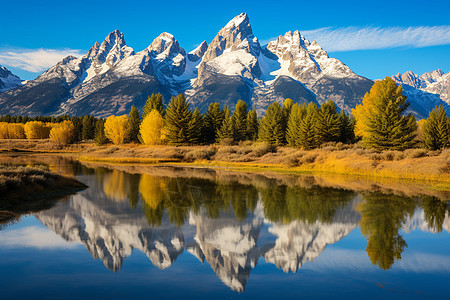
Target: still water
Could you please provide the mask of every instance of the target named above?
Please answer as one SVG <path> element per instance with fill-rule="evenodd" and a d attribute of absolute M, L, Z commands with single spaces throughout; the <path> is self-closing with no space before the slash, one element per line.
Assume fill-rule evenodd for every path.
<path fill-rule="evenodd" d="M 415 192 L 405 184 L 394 190 L 391 185 L 355 182 L 343 179 L 326 180 L 315 177 L 234 173 L 223 170 L 193 169 L 170 167 L 148 167 L 83 165 L 66 159 L 31 157 L 7 158 L 7 163 L 47 165 L 51 170 L 76 177 L 90 188 L 53 202 L 40 210 L 34 207 L 32 212 L 0 216 L 0 277 L 1 299 L 39 299 L 122 298 L 157 299 L 177 298 L 216 299 L 242 298 L 267 299 L 292 298 L 377 299 L 447 299 L 450 292 L 450 231 L 449 203 L 440 200 L 449 194 Z"/>

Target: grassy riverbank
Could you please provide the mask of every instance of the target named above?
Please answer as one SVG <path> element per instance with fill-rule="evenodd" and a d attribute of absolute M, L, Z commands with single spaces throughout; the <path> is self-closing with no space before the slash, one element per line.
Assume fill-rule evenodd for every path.
<path fill-rule="evenodd" d="M 363 176 L 367 177 L 405 179 L 429 182 L 435 189 L 450 190 L 450 150 L 438 151 L 428 151 L 421 149 L 411 149 L 404 151 L 388 151 L 380 153 L 365 149 L 357 145 L 330 144 L 318 149 L 310 151 L 304 151 L 286 147 L 280 147 L 276 148 L 266 144 L 245 142 L 239 145 L 227 146 L 185 146 L 181 147 L 161 146 L 155 146 L 151 147 L 134 144 L 97 146 L 92 143 L 81 143 L 57 150 L 51 148 L 49 144 L 45 142 L 21 140 L 15 144 L 8 140 L 8 145 L 0 141 L 0 149 L 7 151 L 14 148 L 22 151 L 59 153 L 77 157 L 80 161 L 109 163 L 132 164 L 171 164 L 218 168 L 224 168 L 252 172 L 271 171 L 287 173 L 335 174 Z"/>

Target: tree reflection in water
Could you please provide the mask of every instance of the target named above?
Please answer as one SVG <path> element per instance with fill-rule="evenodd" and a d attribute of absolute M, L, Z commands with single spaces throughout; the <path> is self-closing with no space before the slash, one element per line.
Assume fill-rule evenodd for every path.
<path fill-rule="evenodd" d="M 446 203 L 430 196 L 414 198 L 378 192 L 357 192 L 350 189 L 319 185 L 313 177 L 279 177 L 275 179 L 259 175 L 248 175 L 224 173 L 217 171 L 179 171 L 166 169 L 142 174 L 136 173 L 132 174 L 115 169 L 96 168 L 78 171 L 89 181 L 90 188 L 57 208 L 36 215 L 42 223 L 69 240 L 76 240 L 84 244 L 94 257 L 101 258 L 109 269 L 116 271 L 120 269 L 123 261 L 134 249 L 138 249 L 147 255 L 152 262 L 160 268 L 170 267 L 184 251 L 190 252 L 202 261 L 206 261 L 225 284 L 234 290 L 243 291 L 251 272 L 261 258 L 286 272 L 296 272 L 308 261 L 312 262 L 330 245 L 342 239 L 360 224 L 362 234 L 368 239 L 366 250 L 371 262 L 383 269 L 389 269 L 401 256 L 407 245 L 399 231 L 420 211 L 424 223 L 434 232 L 442 232 L 444 222 L 448 222 L 448 208 Z M 76 225 L 63 223 L 69 219 Z M 184 225 L 192 226 L 186 233 Z M 84 224 L 96 224 L 89 228 Z M 259 238 L 264 231 L 264 239 Z"/>

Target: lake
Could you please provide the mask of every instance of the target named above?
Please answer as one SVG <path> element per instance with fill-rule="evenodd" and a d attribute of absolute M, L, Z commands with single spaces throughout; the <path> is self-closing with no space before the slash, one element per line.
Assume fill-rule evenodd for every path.
<path fill-rule="evenodd" d="M 3 299 L 33 299 L 128 298 L 151 299 L 188 298 L 223 299 L 325 298 L 344 299 L 446 299 L 450 292 L 450 224 L 448 195 L 444 192 L 427 192 L 406 183 L 395 183 L 390 180 L 375 182 L 343 177 L 323 177 L 270 174 L 252 174 L 223 170 L 162 166 L 117 166 L 84 164 L 64 158 L 37 156 L 3 157 L 0 163 L 47 166 L 51 170 L 75 177 L 90 187 L 78 193 L 55 200 L 49 205 L 21 214 L 7 215 L 8 207 L 2 207 L 0 231 L 0 285 Z"/>

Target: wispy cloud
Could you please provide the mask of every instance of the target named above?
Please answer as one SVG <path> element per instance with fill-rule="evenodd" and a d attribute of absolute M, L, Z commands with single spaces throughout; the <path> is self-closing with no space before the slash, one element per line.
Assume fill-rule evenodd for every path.
<path fill-rule="evenodd" d="M 78 57 L 82 55 L 83 51 L 74 49 L 35 49 L 13 48 L 8 49 L 4 48 L 0 48 L 0 65 L 3 65 L 13 67 L 31 72 L 41 72 L 54 65 L 65 57 L 71 55 Z"/>
<path fill-rule="evenodd" d="M 387 28 L 371 27 L 322 28 L 301 32 L 308 40 L 315 40 L 326 50 L 331 52 L 346 51 L 376 49 L 386 49 L 400 47 L 406 47 L 419 48 L 431 46 L 450 44 L 450 26 L 447 25 L 443 26 L 423 26 L 403 28 L 399 27 L 391 27 Z"/>
<path fill-rule="evenodd" d="M 47 249 L 63 248 L 65 249 L 74 248 L 79 245 L 76 243 L 66 241 L 58 235 L 52 231 L 46 228 L 42 228 L 34 226 L 19 229 L 0 231 L 0 237 L 1 241 L 0 247 L 4 248 L 5 247 L 9 248 L 14 247 L 30 247 L 42 249 L 46 248 Z"/>
<path fill-rule="evenodd" d="M 403 47 L 420 48 L 424 47 L 450 44 L 450 25 L 442 26 L 420 26 L 403 28 L 401 27 L 389 27 L 385 28 L 375 27 L 346 27 L 338 28 L 328 27 L 311 30 L 302 31 L 301 34 L 311 41 L 316 40 L 327 52 L 338 52 L 359 50 L 382 49 L 387 49 L 399 47 Z M 276 39 L 276 37 L 261 40 L 261 44 L 266 44 L 271 41 Z"/>

